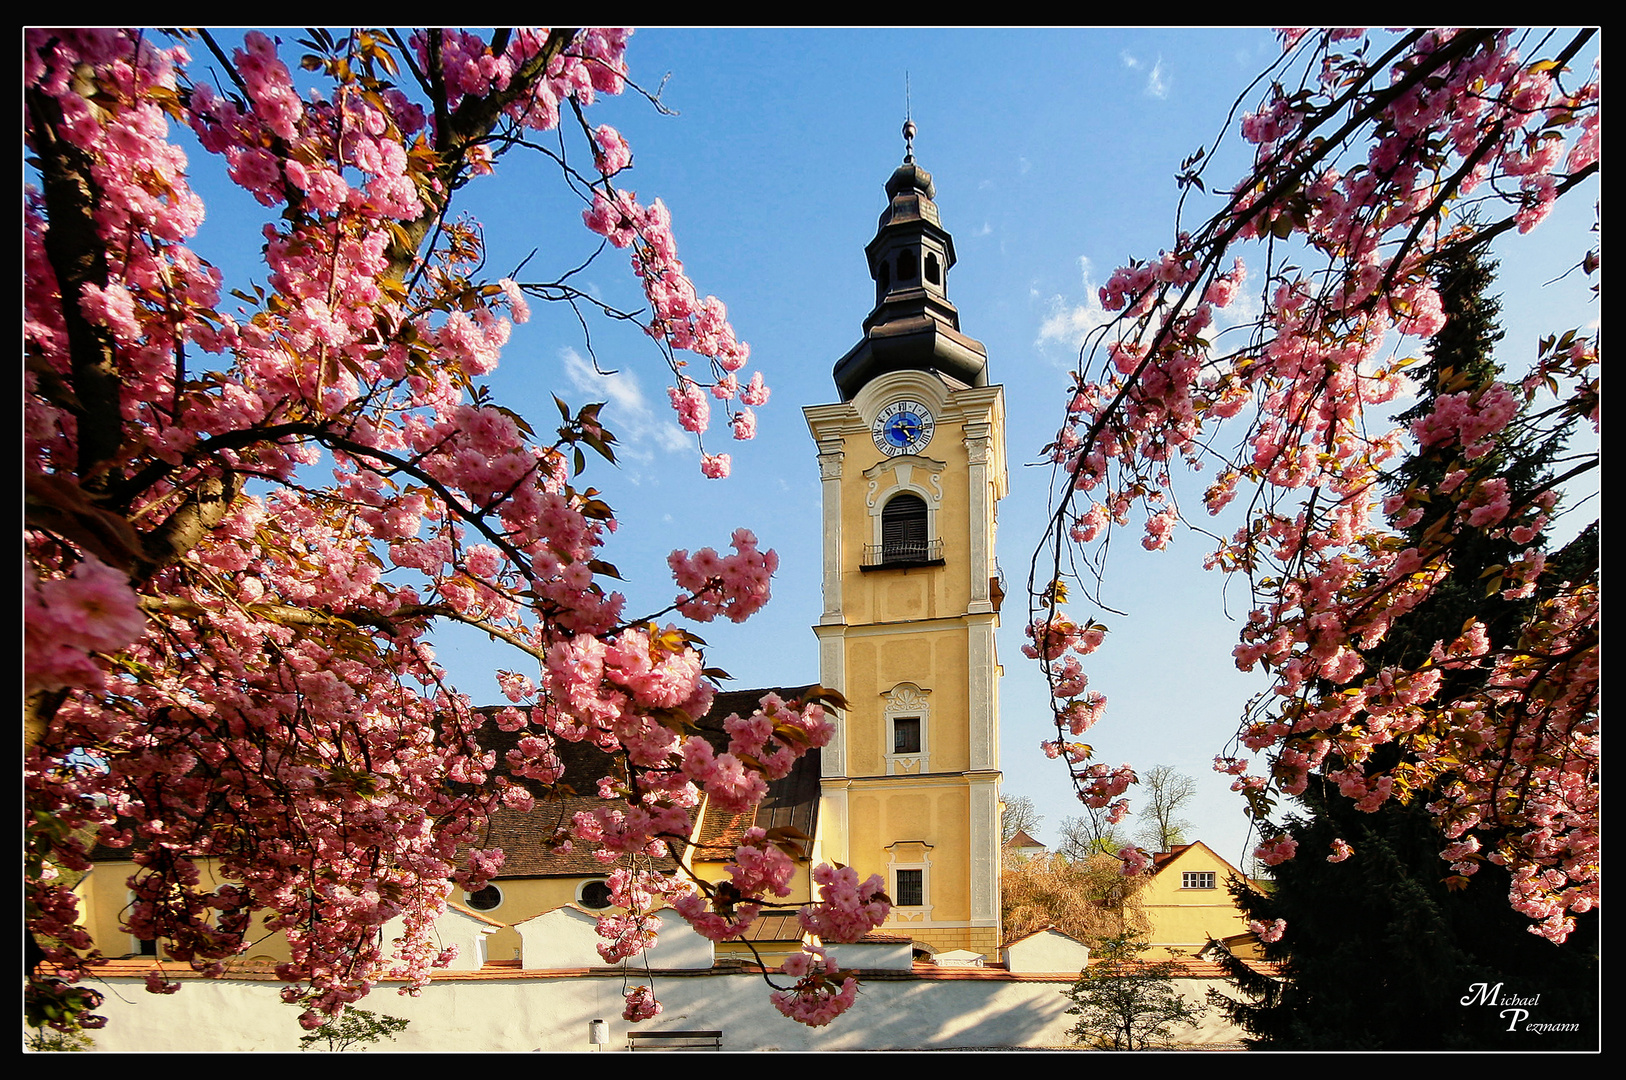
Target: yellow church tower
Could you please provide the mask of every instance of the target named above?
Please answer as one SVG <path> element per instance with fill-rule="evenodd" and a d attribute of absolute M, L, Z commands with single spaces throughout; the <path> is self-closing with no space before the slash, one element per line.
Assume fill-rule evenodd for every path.
<path fill-rule="evenodd" d="M 804 409 L 819 455 L 824 523 L 822 616 L 814 629 L 819 640 L 821 683 L 842 692 L 849 704 L 836 739 L 824 749 L 819 831 L 824 858 L 852 865 L 861 877 L 881 873 L 895 907 L 882 933 L 908 934 L 924 952 L 970 951 L 992 956 L 1000 940 L 1000 803 L 998 678 L 995 634 L 1003 592 L 995 559 L 995 506 L 1007 491 L 1002 387 L 988 384 L 985 346 L 960 332 L 958 312 L 947 296 L 947 276 L 955 261 L 952 237 L 942 228 L 931 175 L 913 162 L 913 123 L 904 124 L 905 158 L 886 184 L 889 203 L 866 250 L 877 303 L 863 324 L 864 336 L 833 368 L 840 402 Z"/>

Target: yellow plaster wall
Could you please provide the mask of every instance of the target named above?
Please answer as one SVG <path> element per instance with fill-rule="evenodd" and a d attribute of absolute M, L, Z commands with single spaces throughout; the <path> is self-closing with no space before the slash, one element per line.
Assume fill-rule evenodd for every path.
<path fill-rule="evenodd" d="M 928 899 L 933 922 L 969 921 L 971 914 L 969 867 L 969 793 L 963 785 L 952 782 L 928 782 L 918 785 L 892 781 L 884 785 L 855 779 L 848 793 L 851 811 L 850 854 L 854 868 L 862 878 L 875 873 L 890 881 L 887 873 L 895 860 L 889 846 L 899 842 L 920 841 L 929 847 Z M 911 928 L 907 922 L 892 920 L 885 929 L 914 933 L 922 927 Z M 956 931 L 957 940 L 965 938 L 963 931 Z M 899 862 L 912 863 L 907 857 Z"/>
<path fill-rule="evenodd" d="M 930 772 L 959 772 L 969 768 L 970 751 L 965 720 L 968 709 L 968 635 L 964 625 L 950 624 L 939 629 L 923 629 L 904 638 L 889 635 L 851 634 L 847 639 L 847 676 L 845 694 L 850 705 L 845 718 L 849 775 L 886 775 L 887 731 L 885 694 L 907 681 L 928 690 L 927 746 Z"/>
<path fill-rule="evenodd" d="M 1146 882 L 1141 894 L 1143 912 L 1149 927 L 1148 939 L 1155 948 L 1170 948 L 1187 953 L 1199 950 L 1209 937 L 1218 939 L 1246 931 L 1246 921 L 1232 900 L 1226 886 L 1228 878 L 1237 871 L 1201 843 L 1194 843 Z M 1185 889 L 1180 886 L 1186 872 L 1213 872 L 1216 886 L 1212 889 Z"/>
<path fill-rule="evenodd" d="M 75 887 L 74 892 L 80 897 L 81 922 L 103 954 L 112 958 L 137 954 L 137 943 L 120 923 L 131 900 L 127 881 L 139 869 L 132 861 L 98 861 Z M 255 914 L 247 939 L 253 944 L 243 955 L 243 959 L 282 962 L 292 959 L 289 947 L 282 935 L 266 930 L 264 916 Z M 213 890 L 227 881 L 216 874 L 214 860 L 198 860 L 201 889 Z"/>
<path fill-rule="evenodd" d="M 789 883 L 790 893 L 786 898 L 776 898 L 778 903 L 799 905 L 812 902 L 815 898 L 808 860 L 797 860 L 796 869 Z M 730 879 L 726 862 L 697 862 L 691 867 L 697 876 L 708 882 L 715 882 Z"/>
<path fill-rule="evenodd" d="M 502 903 L 493 909 L 478 913 L 507 925 L 487 937 L 487 959 L 492 960 L 510 960 L 520 955 L 521 937 L 512 925 L 576 900 L 577 888 L 590 878 L 524 878 L 506 879 L 493 882 L 502 893 Z M 468 907 L 468 894 L 459 889 L 452 894 L 454 900 Z"/>
<path fill-rule="evenodd" d="M 137 867 L 132 862 L 97 862 L 74 890 L 81 898 L 82 921 L 101 950 L 112 958 L 134 953 L 135 942 L 119 923 L 130 898 L 126 881 Z M 479 914 L 510 925 L 575 900 L 577 887 L 589 878 L 509 879 L 496 882 L 504 897 L 498 908 Z M 264 930 L 264 917 L 256 914 L 249 938 L 251 946 L 243 955 L 243 959 L 282 962 L 291 958 L 289 946 L 281 934 Z M 517 956 L 521 941 L 518 932 L 507 926 L 487 937 L 487 958 L 504 961 Z M 219 887 L 225 880 L 216 876 L 212 862 L 200 862 L 200 883 L 207 888 Z M 450 899 L 467 906 L 467 894 L 457 889 Z"/>
<path fill-rule="evenodd" d="M 971 525 L 968 502 L 969 467 L 964 442 L 964 425 L 943 420 L 920 457 L 947 464 L 936 474 L 918 466 L 912 473 L 914 482 L 931 489 L 930 477 L 935 476 L 943 494 L 941 501 L 928 500 L 935 510 L 936 538 L 942 540 L 945 566 L 881 571 L 862 571 L 864 547 L 875 542 L 871 497 L 879 504 L 895 486 L 896 472 L 883 470 L 873 497 L 863 472 L 889 459 L 875 449 L 866 432 L 856 431 L 848 437 L 844 476 L 852 478 L 843 485 L 841 500 L 842 527 L 843 605 L 849 625 L 951 616 L 965 612 L 970 602 L 970 577 L 965 572 L 969 558 Z M 890 459 L 893 463 L 917 460 L 906 457 Z"/>

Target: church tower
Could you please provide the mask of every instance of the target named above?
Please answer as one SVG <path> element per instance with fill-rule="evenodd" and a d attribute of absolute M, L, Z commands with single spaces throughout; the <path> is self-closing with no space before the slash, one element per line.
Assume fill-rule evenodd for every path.
<path fill-rule="evenodd" d="M 889 202 L 866 252 L 877 303 L 863 323 L 864 337 L 833 368 L 839 402 L 804 409 L 818 452 L 823 494 L 823 613 L 817 625 L 821 683 L 842 692 L 849 704 L 836 739 L 824 750 L 819 833 L 824 859 L 851 865 L 861 877 L 881 873 L 895 907 L 882 933 L 907 934 L 932 954 L 960 949 L 993 955 L 1000 933 L 1000 773 L 998 769 L 998 663 L 994 643 L 1002 592 L 995 556 L 995 506 L 1007 491 L 1003 389 L 988 382 L 986 348 L 962 332 L 946 284 L 955 260 L 953 239 L 941 224 L 931 175 L 913 162 L 913 123 L 905 123 L 905 159 L 885 185 Z"/>

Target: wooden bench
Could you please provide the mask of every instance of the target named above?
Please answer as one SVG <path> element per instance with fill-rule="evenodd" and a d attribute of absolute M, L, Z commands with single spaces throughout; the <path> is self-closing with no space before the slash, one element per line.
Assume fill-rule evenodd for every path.
<path fill-rule="evenodd" d="M 667 1030 L 663 1031 L 628 1031 L 628 1051 L 645 1050 L 677 1051 L 698 1050 L 722 1050 L 722 1030 Z"/>

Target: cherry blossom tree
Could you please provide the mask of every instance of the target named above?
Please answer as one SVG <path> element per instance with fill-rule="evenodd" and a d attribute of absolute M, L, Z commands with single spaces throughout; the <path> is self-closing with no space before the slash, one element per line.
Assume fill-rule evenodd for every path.
<path fill-rule="evenodd" d="M 1545 1016 L 1564 1015 L 1568 1030 L 1549 1030 L 1541 1036 L 1544 1048 L 1583 1048 L 1597 1045 L 1599 911 L 1578 914 L 1562 949 L 1526 932 L 1531 921 L 1507 903 L 1511 875 L 1464 844 L 1452 853 L 1451 873 L 1442 875 L 1440 829 L 1422 800 L 1388 800 L 1374 811 L 1361 808 L 1328 777 L 1340 764 L 1331 754 L 1314 773 L 1285 824 L 1299 856 L 1275 867 L 1268 894 L 1234 881 L 1230 890 L 1251 926 L 1264 926 L 1264 953 L 1278 968 L 1268 977 L 1232 957 L 1221 958 L 1229 977 L 1244 993 L 1223 1002 L 1226 1013 L 1252 1037 L 1252 1045 L 1278 1049 L 1490 1049 L 1515 1047 L 1530 1036 L 1488 1010 L 1464 1009 L 1459 988 L 1480 980 L 1519 987 L 1520 996 L 1540 1001 Z M 1483 623 L 1489 638 L 1505 647 L 1526 622 L 1538 597 L 1487 586 L 1505 566 L 1521 558 L 1529 543 L 1475 531 L 1459 540 L 1447 580 L 1396 623 L 1384 640 L 1362 657 L 1371 668 L 1419 660 L 1471 618 Z M 1422 393 L 1401 420 L 1432 414 L 1441 388 L 1462 374 L 1481 382 L 1499 378 L 1492 347 L 1502 336 L 1492 289 L 1494 264 L 1473 250 L 1437 268 L 1436 280 L 1447 318 L 1418 375 Z M 1517 419 L 1501 432 L 1486 460 L 1516 500 L 1550 483 L 1553 464 L 1569 451 L 1564 441 L 1525 442 Z M 1598 570 L 1596 529 L 1587 528 L 1557 551 L 1543 551 L 1544 573 L 1560 581 L 1593 578 Z M 1451 487 L 1455 453 L 1415 453 L 1388 483 L 1390 489 Z M 1427 513 L 1402 533 L 1415 544 L 1435 525 Z M 1445 672 L 1444 679 L 1477 683 L 1480 673 L 1461 668 Z M 1391 742 L 1373 756 L 1395 759 L 1402 749 Z M 1453 513 L 1450 500 L 1440 500 L 1432 514 Z"/>
<path fill-rule="evenodd" d="M 743 810 L 802 753 L 830 738 L 826 693 L 731 719 L 723 753 L 693 731 L 714 695 L 697 637 L 675 620 L 746 619 L 766 601 L 777 558 L 741 528 L 729 554 L 673 552 L 677 598 L 668 610 L 631 618 L 600 553 L 616 519 L 585 476 L 590 455 L 614 461 L 614 440 L 591 403 L 534 426 L 479 385 L 535 299 L 595 306 L 569 282 L 486 277 L 480 229 L 455 211 L 457 190 L 499 171 L 504 154 L 545 144 L 600 248 L 625 251 L 648 304 L 638 317 L 670 370 L 679 422 L 702 440 L 718 407 L 735 439 L 749 439 L 769 392 L 715 297 L 702 297 L 683 269 L 665 207 L 624 187 L 632 153 L 616 130 L 587 119 L 595 100 L 628 88 L 625 29 L 307 32 L 296 44 L 251 31 L 234 44 L 209 33 L 37 29 L 25 35 L 25 482 L 28 1021 L 62 1030 L 98 1026 L 97 993 L 80 982 L 100 959 L 61 873 L 88 866 L 87 833 L 135 860 L 125 929 L 211 976 L 243 948 L 253 916 L 287 937 L 292 958 L 277 970 L 314 1029 L 388 974 L 416 989 L 444 962 L 430 931 L 452 885 L 478 890 L 503 862 L 481 839 L 489 812 L 534 802 L 522 780 L 557 782 L 556 740 L 593 740 L 621 763 L 603 787 L 620 801 L 578 819 L 556 839 L 615 857 L 683 843 L 701 796 Z M 752 833 L 736 855 L 729 887 L 641 874 L 617 878 L 618 915 L 600 926 L 611 962 L 649 944 L 652 906 L 671 902 L 711 937 L 735 937 L 784 891 L 790 860 L 776 839 Z M 527 733 L 504 775 L 477 737 L 486 719 L 437 667 L 430 640 L 448 622 L 477 627 L 516 650 L 504 689 L 531 709 L 499 712 L 488 722 Z M 192 243 L 206 211 L 187 174 L 215 163 L 266 209 L 263 283 L 229 283 Z M 821 867 L 822 900 L 801 914 L 828 941 L 858 937 L 887 916 L 880 882 Z M 853 983 L 810 955 L 775 998 L 787 1015 L 822 1024 L 853 1001 Z M 701 445 L 703 472 L 726 476 L 730 457 Z M 188 162 L 176 129 L 189 128 L 205 156 Z M 627 1002 L 632 1019 L 659 1008 L 647 993 Z M 400 917 L 405 935 L 386 942 L 382 927 Z M 205 862 L 229 885 L 205 887 Z M 149 990 L 177 990 L 155 970 Z"/>
<path fill-rule="evenodd" d="M 1381 36 L 1350 30 L 1282 32 L 1283 54 L 1255 83 L 1263 98 L 1239 123 L 1254 164 L 1217 194 L 1223 208 L 1154 258 L 1123 265 L 1100 292 L 1115 317 L 1082 348 L 1065 420 L 1053 444 L 1053 517 L 1032 565 L 1028 654 L 1041 662 L 1054 692 L 1055 734 L 1045 751 L 1068 760 L 1080 798 L 1122 817 L 1134 770 L 1097 763 L 1079 737 L 1103 715 L 1104 699 L 1087 691 L 1082 659 L 1104 643 L 1103 626 L 1065 606 L 1094 596 L 1110 531 L 1140 517 L 1147 549 L 1166 548 L 1178 522 L 1202 519 L 1175 496 L 1178 466 L 1211 470 L 1202 509 L 1214 516 L 1242 495 L 1246 521 L 1214 549 L 1208 565 L 1246 580 L 1254 602 L 1234 655 L 1240 669 L 1268 672 L 1272 687 L 1253 702 L 1215 768 L 1234 777 L 1264 838 L 1257 855 L 1268 866 L 1294 857 L 1296 844 L 1271 817 L 1278 797 L 1299 795 L 1316 769 L 1365 811 L 1396 801 L 1427 806 L 1439 833 L 1441 872 L 1471 856 L 1504 866 L 1513 878 L 1509 900 L 1541 936 L 1560 943 L 1598 898 L 1597 586 L 1595 576 L 1549 573 L 1542 556 L 1568 483 L 1597 467 L 1596 454 L 1579 454 L 1538 488 L 1511 496 L 1487 455 L 1511 423 L 1534 445 L 1555 439 L 1577 420 L 1598 429 L 1597 335 L 1556 327 L 1514 382 L 1449 372 L 1428 413 L 1400 427 L 1393 417 L 1410 395 L 1407 351 L 1444 322 L 1435 270 L 1454 253 L 1536 229 L 1555 203 L 1597 176 L 1600 126 L 1597 71 L 1571 67 L 1593 32 L 1428 29 Z M 1493 641 L 1477 616 L 1409 659 L 1368 665 L 1393 625 L 1449 579 L 1459 550 L 1478 536 L 1510 540 L 1523 553 L 1487 578 L 1488 591 L 1534 600 L 1518 628 Z M 1450 484 L 1385 487 L 1417 453 L 1444 458 Z M 1207 193 L 1210 154 L 1200 151 L 1181 166 L 1182 204 Z M 1597 254 L 1576 252 L 1577 265 L 1591 273 Z M 1433 524 L 1417 539 L 1405 532 L 1426 516 Z M 1253 268 L 1253 304 L 1240 303 Z"/>

